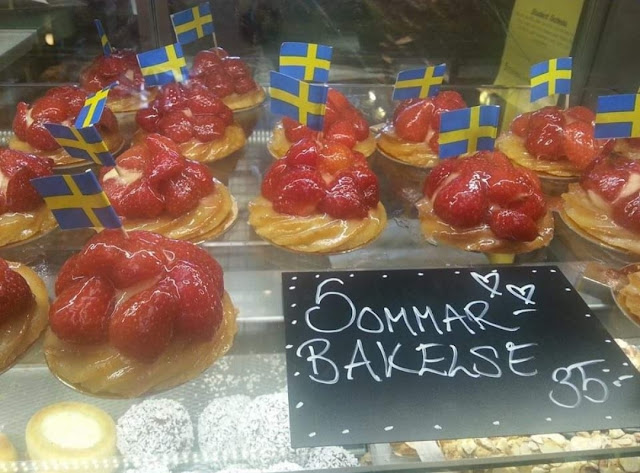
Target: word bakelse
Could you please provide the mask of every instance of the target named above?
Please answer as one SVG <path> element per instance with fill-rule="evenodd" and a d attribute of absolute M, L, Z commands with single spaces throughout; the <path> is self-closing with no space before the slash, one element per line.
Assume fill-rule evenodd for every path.
<path fill-rule="evenodd" d="M 320 336 L 303 342 L 297 349 L 296 355 L 310 363 L 313 374 L 308 377 L 315 382 L 325 384 L 335 384 L 340 380 L 342 369 L 345 373 L 344 378 L 349 381 L 354 380 L 354 373 L 358 368 L 377 382 L 382 382 L 384 378 L 391 378 L 396 371 L 418 376 L 429 374 L 445 377 L 454 377 L 459 374 L 474 378 L 486 377 L 499 379 L 507 369 L 516 376 L 527 377 L 535 376 L 538 372 L 532 365 L 535 359 L 533 351 L 538 344 L 506 342 L 504 346 L 496 347 L 484 344 L 472 347 L 461 352 L 456 345 L 440 343 L 419 343 L 404 345 L 398 342 L 386 343 L 376 339 L 374 350 L 370 345 L 375 334 L 392 333 L 402 330 L 415 337 L 428 333 L 440 336 L 461 330 L 472 336 L 484 331 L 517 332 L 521 327 L 501 325 L 488 319 L 490 304 L 483 300 L 474 300 L 459 308 L 446 303 L 439 314 L 431 306 L 401 308 L 395 313 L 385 306 L 379 314 L 369 307 L 358 308 L 347 294 L 334 290 L 327 290 L 326 285 L 345 284 L 339 278 L 329 278 L 318 285 L 315 297 L 315 304 L 305 312 L 305 324 Z M 362 338 L 356 336 L 350 362 L 344 366 L 339 366 L 332 358 L 331 341 L 321 335 L 341 332 L 355 328 L 362 334 Z M 321 310 L 323 305 L 343 304 L 345 311 L 338 314 L 333 310 L 331 318 Z M 398 358 L 407 359 L 407 352 L 418 353 L 411 366 L 399 363 Z M 500 365 L 501 359 L 507 361 L 504 369 Z M 365 351 L 364 339 L 369 346 L 369 351 Z"/>

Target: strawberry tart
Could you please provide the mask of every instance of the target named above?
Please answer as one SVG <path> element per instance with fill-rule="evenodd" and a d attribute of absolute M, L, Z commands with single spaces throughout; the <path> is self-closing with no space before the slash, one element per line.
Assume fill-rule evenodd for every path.
<path fill-rule="evenodd" d="M 502 152 L 483 151 L 466 158 L 446 159 L 434 168 L 425 181 L 423 189 L 424 197 L 417 204 L 423 235 L 431 242 L 441 242 L 468 251 L 475 251 L 496 255 L 511 255 L 530 251 L 549 245 L 553 235 L 553 217 L 547 207 L 537 176 L 530 171 L 513 165 Z"/>
<path fill-rule="evenodd" d="M 119 113 L 136 111 L 146 106 L 155 94 L 154 90 L 149 91 L 145 90 L 144 79 L 137 60 L 136 54 L 133 50 L 125 49 L 114 49 L 109 56 L 101 55 L 95 58 L 91 65 L 82 71 L 80 77 L 80 84 L 82 88 L 92 93 L 97 92 L 118 80 L 118 85 L 110 90 L 107 101 L 108 106 L 115 113 Z"/>
<path fill-rule="evenodd" d="M 442 91 L 435 96 L 421 99 L 411 99 L 402 101 L 394 112 L 393 120 L 385 125 L 377 137 L 377 146 L 382 153 L 390 158 L 416 167 L 427 168 L 434 167 L 438 162 L 440 114 L 444 112 L 468 107 L 459 93 L 452 91 Z"/>
<path fill-rule="evenodd" d="M 73 125 L 87 97 L 87 92 L 75 86 L 61 86 L 49 90 L 44 96 L 36 100 L 31 106 L 24 102 L 19 102 L 13 124 L 14 135 L 9 142 L 9 148 L 26 152 L 53 159 L 55 165 L 60 166 L 87 162 L 83 160 L 73 158 L 60 146 L 44 126 L 45 123 L 56 123 L 69 126 Z M 114 154 L 120 150 L 124 144 L 124 139 L 120 132 L 114 113 L 106 106 L 97 127 L 110 152 Z"/>
<path fill-rule="evenodd" d="M 576 178 L 591 162 L 596 156 L 610 152 L 614 144 L 613 140 L 595 140 L 594 135 L 595 114 L 585 107 L 578 106 L 563 110 L 555 106 L 548 106 L 536 111 L 522 114 L 515 118 L 510 127 L 510 131 L 501 135 L 496 142 L 496 147 L 506 154 L 512 161 L 537 173 L 542 177 Z"/>
<path fill-rule="evenodd" d="M 640 162 L 615 154 L 597 158 L 584 172 L 579 183 L 570 184 L 567 192 L 562 195 L 563 205 L 561 213 L 565 222 L 579 234 L 602 245 L 619 250 L 640 254 Z"/>
<path fill-rule="evenodd" d="M 233 113 L 217 95 L 195 81 L 187 85 L 176 83 L 169 84 L 160 89 L 155 100 L 145 109 L 139 110 L 136 115 L 136 121 L 140 128 L 134 135 L 134 143 L 142 141 L 148 133 L 158 133 L 169 138 L 179 145 L 180 153 L 188 159 L 203 162 L 209 162 L 221 159 L 242 148 L 246 142 L 244 131 L 238 124 L 234 123 Z"/>
<path fill-rule="evenodd" d="M 9 149 L 0 149 L 0 247 L 23 242 L 41 236 L 56 227 L 56 221 L 38 193 L 31 184 L 30 180 L 37 177 L 44 177 L 52 174 L 53 165 L 51 160 Z"/>
<path fill-rule="evenodd" d="M 334 253 L 348 251 L 364 246 L 376 238 L 386 226 L 386 212 L 379 200 L 379 190 L 378 179 L 369 168 L 363 155 L 339 143 L 328 141 L 321 143 L 310 138 L 294 143 L 284 158 L 274 163 L 266 173 L 262 185 L 262 195 L 249 203 L 249 222 L 260 236 L 277 246 L 305 253 Z"/>
<path fill-rule="evenodd" d="M 104 230 L 90 239 L 80 252 L 66 261 L 59 272 L 55 285 L 56 297 L 49 311 L 49 327 L 44 339 L 44 353 L 50 370 L 64 382 L 84 391 L 95 394 L 125 397 L 132 397 L 173 387 L 195 377 L 228 351 L 236 331 L 236 310 L 224 288 L 222 268 L 206 251 L 188 242 L 174 240 L 149 232 L 138 231 L 128 232 L 127 238 L 118 230 Z"/>
<path fill-rule="evenodd" d="M 266 96 L 262 87 L 253 80 L 249 67 L 239 57 L 232 57 L 223 49 L 218 47 L 201 51 L 195 56 L 193 66 L 190 72 L 190 82 L 203 85 L 222 99 L 225 105 L 234 111 L 238 111 L 254 107 L 262 103 Z"/>
<path fill-rule="evenodd" d="M 140 143 L 127 150 L 117 159 L 115 168 L 102 168 L 100 182 L 114 208 L 122 220 L 126 230 L 142 230 L 151 231 L 172 238 L 199 242 L 216 237 L 230 227 L 237 215 L 237 204 L 225 186 L 213 177 L 210 170 L 203 164 L 182 158 L 178 146 L 168 138 L 157 134 L 150 134 Z"/>
<path fill-rule="evenodd" d="M 361 153 L 366 157 L 370 156 L 375 150 L 375 140 L 369 129 L 369 124 L 360 111 L 355 108 L 342 93 L 330 88 L 328 92 L 324 121 L 323 140 L 340 143 L 352 150 Z M 284 157 L 292 144 L 306 138 L 318 138 L 318 133 L 290 118 L 286 117 L 277 123 L 274 129 L 272 138 L 268 145 L 269 152 L 278 159 Z"/>
<path fill-rule="evenodd" d="M 0 373 L 6 369 L 37 340 L 46 327 L 49 308 L 48 294 L 45 284 L 36 273 L 28 267 L 19 263 L 10 262 L 0 259 Z"/>

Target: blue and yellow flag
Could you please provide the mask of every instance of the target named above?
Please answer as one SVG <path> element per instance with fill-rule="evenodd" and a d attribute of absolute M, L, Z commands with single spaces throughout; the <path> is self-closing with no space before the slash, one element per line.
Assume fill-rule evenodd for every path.
<path fill-rule="evenodd" d="M 209 2 L 204 2 L 194 7 L 170 15 L 176 37 L 178 43 L 185 44 L 192 42 L 207 35 L 212 35 L 214 32 L 214 26 L 213 19 Z"/>
<path fill-rule="evenodd" d="M 79 129 L 58 124 L 48 123 L 44 125 L 54 138 L 65 150 L 72 157 L 89 161 L 106 166 L 115 166 L 115 161 L 106 144 L 95 127 L 91 126 Z"/>
<path fill-rule="evenodd" d="M 41 195 L 62 229 L 91 228 L 119 228 L 123 225 L 102 189 L 93 171 L 89 170 L 83 173 L 74 175 L 62 174 L 32 179 L 31 182 L 37 191 Z"/>
<path fill-rule="evenodd" d="M 279 72 L 299 80 L 311 82 L 328 82 L 332 55 L 332 47 L 318 44 L 294 42 L 285 42 L 281 44 L 279 63 Z"/>
<path fill-rule="evenodd" d="M 182 82 L 188 79 L 188 72 L 185 59 L 181 45 L 178 42 L 177 43 L 153 50 L 138 54 L 137 59 L 145 80 L 145 85 L 149 87 L 163 85 L 173 82 Z"/>
<path fill-rule="evenodd" d="M 440 117 L 441 121 L 439 137 L 439 158 L 446 158 L 473 153 L 480 150 L 493 150 L 499 122 L 500 107 L 488 105 L 443 112 Z"/>
<path fill-rule="evenodd" d="M 600 96 L 598 99 L 594 134 L 595 138 L 625 138 L 640 137 L 640 94 L 625 94 L 621 95 Z"/>
<path fill-rule="evenodd" d="M 103 89 L 93 94 L 89 95 L 85 101 L 84 105 L 80 111 L 74 125 L 77 128 L 84 128 L 98 123 L 100 119 L 106 104 L 109 92 L 113 87 L 117 85 L 116 81 Z"/>
<path fill-rule="evenodd" d="M 310 84 L 271 70 L 270 79 L 271 113 L 286 116 L 303 124 L 316 131 L 322 131 L 326 105 L 328 88 L 324 85 Z"/>
<path fill-rule="evenodd" d="M 97 29 L 100 39 L 104 56 L 110 56 L 112 52 L 112 48 L 109 41 L 101 22 L 99 19 L 94 19 L 94 23 Z"/>
<path fill-rule="evenodd" d="M 563 57 L 541 62 L 532 66 L 530 70 L 531 102 L 556 94 L 569 94 L 571 89 L 572 67 L 572 57 Z"/>
<path fill-rule="evenodd" d="M 392 100 L 403 100 L 407 99 L 431 97 L 437 94 L 443 81 L 446 70 L 446 64 L 443 64 L 416 69 L 406 70 L 399 72 L 393 90 Z"/>

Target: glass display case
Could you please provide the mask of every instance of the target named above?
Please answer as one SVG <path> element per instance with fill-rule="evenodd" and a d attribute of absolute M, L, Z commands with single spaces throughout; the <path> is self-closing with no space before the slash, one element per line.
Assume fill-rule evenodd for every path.
<path fill-rule="evenodd" d="M 290 449 L 282 273 L 290 271 L 378 270 L 482 267 L 491 263 L 487 255 L 425 241 L 416 204 L 423 196 L 423 184 L 430 170 L 404 164 L 375 151 L 367 162 L 379 181 L 380 201 L 386 209 L 387 225 L 376 240 L 353 251 L 313 254 L 281 248 L 260 237 L 249 223 L 249 203 L 261 194 L 262 180 L 274 161 L 268 147 L 281 117 L 270 113 L 268 96 L 265 102 L 233 113 L 246 138 L 246 144 L 228 156 L 206 165 L 216 179 L 229 190 L 237 205 L 237 219 L 222 235 L 198 243 L 224 270 L 224 287 L 237 310 L 237 330 L 228 351 L 203 372 L 172 388 L 132 397 L 87 394 L 75 383 L 53 375 L 45 357 L 46 335 L 40 338 L 0 376 L 0 471 L 164 472 L 342 470 L 357 471 L 490 471 L 557 472 L 561 471 L 635 473 L 640 471 L 640 427 L 497 437 L 488 432 L 482 438 L 397 442 Z M 598 95 L 637 92 L 640 63 L 632 53 L 639 39 L 640 4 L 634 0 L 568 0 L 561 2 L 522 0 L 438 0 L 409 1 L 357 0 L 303 2 L 258 0 L 228 1 L 211 2 L 216 43 L 247 64 L 257 85 L 269 89 L 269 71 L 277 70 L 281 42 L 304 41 L 334 46 L 329 86 L 341 92 L 366 119 L 375 135 L 394 117 L 393 85 L 398 71 L 431 64 L 447 63 L 446 79 L 440 90 L 458 92 L 468 106 L 500 105 L 502 117 L 498 133 L 507 133 L 515 116 L 542 106 L 529 103 L 529 65 L 552 57 L 574 56 L 572 94 L 560 100 L 594 109 Z M 0 147 L 7 147 L 16 139 L 14 119 L 18 102 L 32 103 L 53 87 L 76 83 L 103 52 L 93 19 L 100 19 L 112 46 L 143 52 L 176 42 L 169 15 L 197 5 L 194 1 L 132 1 L 0 0 Z M 602 245 L 561 218 L 562 198 L 572 179 L 542 179 L 542 189 L 554 214 L 554 237 L 547 246 L 515 256 L 514 265 L 558 266 L 633 364 L 640 370 L 640 320 L 623 314 L 609 286 L 615 271 L 638 261 L 639 255 Z M 40 237 L 0 248 L 0 258 L 31 267 L 44 282 L 50 301 L 56 300 L 56 279 L 64 262 L 80 251 L 95 232 L 89 228 L 65 231 L 56 228 Z M 124 144 L 119 154 L 141 140 L 135 110 L 115 113 Z M 198 52 L 214 46 L 210 35 L 182 46 L 190 69 Z M 39 410 L 63 406 L 41 422 L 42 439 L 36 441 L 30 429 Z M 101 169 L 97 164 L 83 162 L 53 170 L 57 174 Z M 100 409 L 79 413 L 76 403 L 80 403 Z M 8 191 L 0 171 L 0 198 Z M 0 316 L 0 355 L 3 328 Z M 401 400 L 389 410 L 402 408 Z"/>

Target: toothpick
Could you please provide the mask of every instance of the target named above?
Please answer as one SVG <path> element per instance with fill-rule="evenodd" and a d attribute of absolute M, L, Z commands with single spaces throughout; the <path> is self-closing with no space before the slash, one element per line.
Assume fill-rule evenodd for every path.
<path fill-rule="evenodd" d="M 213 35 L 213 37 L 214 47 L 218 48 L 217 38 L 214 30 Z"/>

